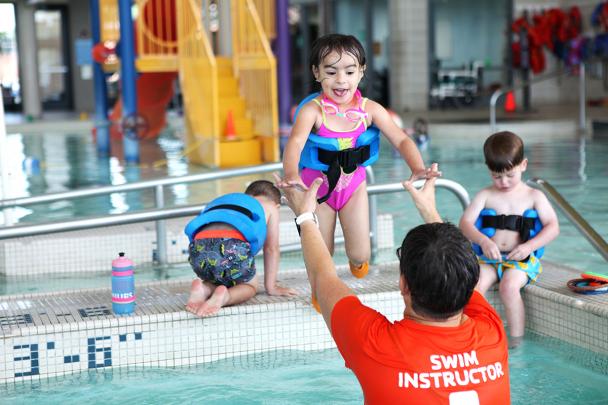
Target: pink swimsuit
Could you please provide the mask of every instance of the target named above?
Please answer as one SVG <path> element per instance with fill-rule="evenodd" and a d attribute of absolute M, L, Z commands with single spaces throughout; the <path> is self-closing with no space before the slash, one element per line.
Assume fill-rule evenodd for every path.
<path fill-rule="evenodd" d="M 342 172 L 334 190 L 331 193 L 327 202 L 335 211 L 339 211 L 348 201 L 358 186 L 366 180 L 366 176 L 365 167 L 359 166 L 351 173 L 347 174 Z M 328 128 L 326 124 L 326 113 L 317 99 L 312 99 L 321 108 L 323 121 L 316 134 L 323 137 L 332 138 L 337 138 L 340 146 L 340 150 L 348 149 L 355 147 L 358 137 L 367 130 L 367 123 L 365 118 L 363 117 L 355 124 L 354 128 L 348 131 L 338 131 Z M 308 168 L 304 168 L 301 172 L 301 178 L 306 185 L 310 186 L 315 179 L 319 177 L 323 179 L 323 183 L 319 188 L 317 196 L 320 197 L 326 195 L 329 187 L 327 176 L 321 171 Z M 359 109 L 364 110 L 365 104 L 368 98 L 361 98 L 360 101 Z"/>

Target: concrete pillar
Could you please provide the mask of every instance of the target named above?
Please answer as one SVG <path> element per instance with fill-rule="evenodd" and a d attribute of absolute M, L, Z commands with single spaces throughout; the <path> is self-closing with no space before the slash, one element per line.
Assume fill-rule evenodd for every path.
<path fill-rule="evenodd" d="M 231 0 L 224 0 L 218 3 L 219 11 L 219 20 L 218 43 L 218 55 L 225 56 L 232 56 L 232 39 L 231 16 Z"/>
<path fill-rule="evenodd" d="M 40 118 L 42 111 L 41 94 L 39 84 L 37 52 L 38 48 L 37 46 L 34 15 L 35 8 L 22 2 L 16 3 L 18 45 L 20 76 L 20 82 L 23 105 L 23 114 L 35 118 Z"/>
<path fill-rule="evenodd" d="M 406 111 L 426 111 L 428 107 L 428 98 L 430 82 L 429 75 L 429 20 L 428 16 L 429 8 L 427 1 L 414 0 L 388 0 L 390 23 L 390 50 L 389 55 L 390 77 L 390 92 L 391 108 L 400 114 Z"/>

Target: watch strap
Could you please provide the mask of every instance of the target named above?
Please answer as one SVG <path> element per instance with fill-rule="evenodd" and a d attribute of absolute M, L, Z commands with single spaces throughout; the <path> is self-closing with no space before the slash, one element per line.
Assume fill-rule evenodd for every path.
<path fill-rule="evenodd" d="M 313 212 L 304 212 L 295 218 L 296 225 L 300 225 L 304 222 L 308 220 L 311 220 L 318 224 L 318 220 L 316 214 Z"/>
<path fill-rule="evenodd" d="M 315 213 L 313 212 L 306 212 L 301 214 L 294 219 L 297 229 L 299 235 L 301 234 L 301 230 L 300 225 L 304 222 L 310 220 L 312 220 L 317 226 L 318 227 L 319 226 L 318 219 Z"/>

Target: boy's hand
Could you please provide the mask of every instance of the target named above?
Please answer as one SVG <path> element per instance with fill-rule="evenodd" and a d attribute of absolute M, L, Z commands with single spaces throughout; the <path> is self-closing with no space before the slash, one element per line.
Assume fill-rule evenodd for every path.
<path fill-rule="evenodd" d="M 528 257 L 533 251 L 532 250 L 526 243 L 524 243 L 519 245 L 508 254 L 506 258 L 508 260 L 521 261 Z"/>
<path fill-rule="evenodd" d="M 480 245 L 482 249 L 484 256 L 489 259 L 498 261 L 502 260 L 502 256 L 500 250 L 495 242 L 488 238 Z"/>
<path fill-rule="evenodd" d="M 280 285 L 276 285 L 272 288 L 268 289 L 267 290 L 268 295 L 275 296 L 296 296 L 298 295 L 297 291 L 291 288 L 284 287 L 278 286 Z"/>

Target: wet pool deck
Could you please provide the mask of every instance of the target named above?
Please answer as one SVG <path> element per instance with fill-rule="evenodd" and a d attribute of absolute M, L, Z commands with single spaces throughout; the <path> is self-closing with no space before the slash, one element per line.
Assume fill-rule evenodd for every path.
<path fill-rule="evenodd" d="M 88 289 L 0 296 L 0 325 L 3 337 L 24 335 L 18 331 L 24 328 L 42 327 L 69 322 L 83 322 L 104 319 L 126 319 L 126 317 L 115 317 L 111 311 L 111 292 L 109 288 Z M 137 306 L 133 316 L 146 316 L 164 313 L 181 313 L 185 317 L 195 317 L 183 309 L 189 296 L 190 280 L 175 280 L 169 281 L 138 283 L 136 287 L 137 297 Z M 608 315 L 608 294 L 592 295 L 576 294 L 565 285 L 568 280 L 580 277 L 580 272 L 575 269 L 544 261 L 544 270 L 537 283 L 527 288 L 540 288 L 578 300 L 586 306 L 593 307 L 600 312 L 603 308 Z M 368 276 L 361 280 L 351 276 L 346 266 L 337 267 L 341 278 L 356 294 L 372 294 L 398 291 L 397 262 L 372 266 Z M 238 306 L 268 305 L 283 303 L 306 307 L 310 305 L 310 289 L 304 268 L 281 271 L 280 281 L 282 285 L 294 288 L 298 293 L 298 297 L 280 297 L 267 295 L 261 286 L 256 297 Z M 221 308 L 218 317 L 233 312 L 234 307 Z M 10 318 L 15 318 L 11 323 Z"/>

